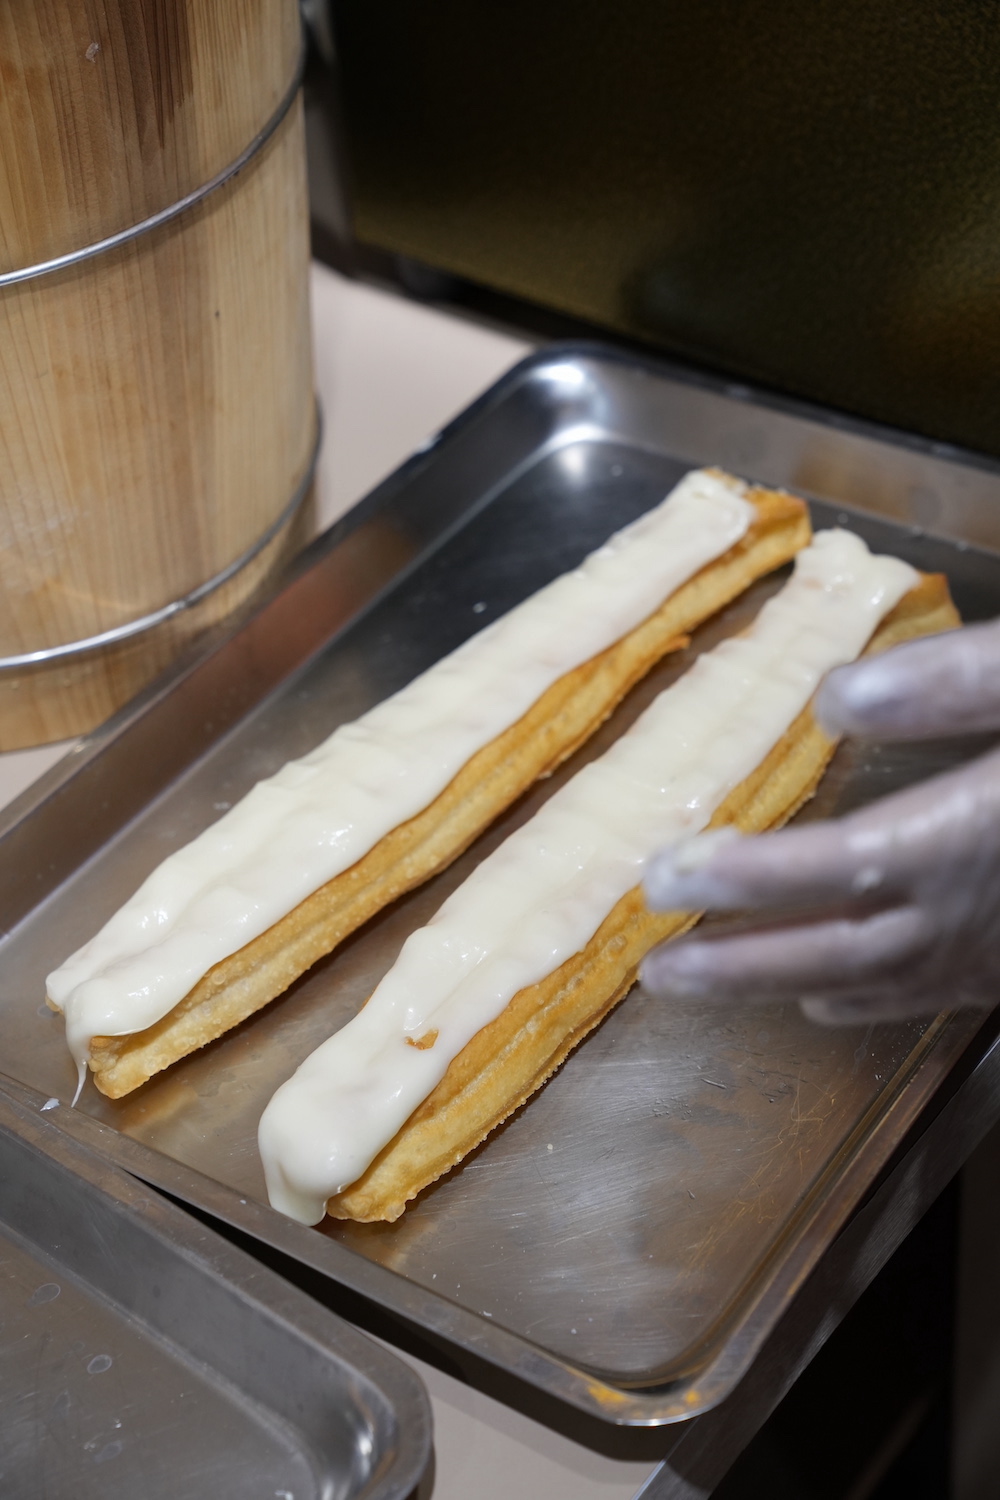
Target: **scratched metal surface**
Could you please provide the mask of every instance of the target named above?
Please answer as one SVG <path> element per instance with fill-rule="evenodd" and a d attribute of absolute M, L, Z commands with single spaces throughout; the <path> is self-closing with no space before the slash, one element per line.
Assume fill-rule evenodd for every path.
<path fill-rule="evenodd" d="M 166 1200 L 57 1131 L 40 1096 L 0 1088 L 0 1493 L 12 1500 L 240 1500 L 252 1495 L 301 1500 L 403 1500 L 421 1474 L 431 1445 L 427 1400 L 410 1370 Z"/>
<path fill-rule="evenodd" d="M 531 792 L 445 874 L 386 911 L 255 1019 L 116 1104 L 87 1089 L 74 1128 L 86 1133 L 88 1116 L 107 1151 L 176 1192 L 449 1339 L 580 1405 L 620 1421 L 671 1421 L 723 1396 L 739 1376 L 792 1291 L 955 1062 L 976 1028 L 969 1018 L 827 1032 L 805 1022 L 794 1005 L 662 1005 L 636 990 L 525 1108 L 393 1226 L 293 1226 L 264 1208 L 255 1126 L 268 1096 L 314 1046 L 356 1012 L 415 926 L 426 920 L 479 859 L 594 754 L 600 753 L 697 652 L 743 626 L 781 579 L 768 579 L 700 631 L 689 651 L 659 666 L 560 774 Z M 21 837 L 22 885 L 0 899 L 12 931 L 0 950 L 4 1069 L 21 1082 L 66 1099 L 73 1087 L 60 1024 L 42 1004 L 44 973 L 91 934 L 163 856 L 195 834 L 260 778 L 381 698 L 657 501 L 692 460 L 734 462 L 738 443 L 758 454 L 751 473 L 792 485 L 815 428 L 828 469 L 811 468 L 815 489 L 859 500 L 867 472 L 891 511 L 894 473 L 903 489 L 936 484 L 959 529 L 970 484 L 997 506 L 995 472 L 837 428 L 672 381 L 625 360 L 569 353 L 531 359 L 429 453 L 376 495 L 364 514 L 389 573 L 372 572 L 372 603 L 322 650 L 322 619 L 295 601 L 346 557 L 366 556 L 356 532 L 323 544 L 288 595 L 303 651 L 216 739 L 197 745 L 182 686 L 167 692 L 54 792 L 64 817 L 29 807 L 10 837 Z M 806 817 L 834 814 L 965 757 L 974 746 L 843 747 Z M 947 572 L 967 615 L 989 614 L 1000 602 L 1000 559 L 963 541 L 934 540 L 891 520 L 851 517 L 872 543 Z M 180 740 L 180 763 L 137 809 L 115 811 L 140 763 L 136 735 L 148 746 Z M 259 622 L 243 631 L 240 661 L 251 676 L 265 655 Z M 93 831 L 71 850 L 73 813 Z M 839 507 L 818 499 L 816 522 L 836 520 Z M 46 816 L 53 831 L 47 848 L 31 821 Z"/>

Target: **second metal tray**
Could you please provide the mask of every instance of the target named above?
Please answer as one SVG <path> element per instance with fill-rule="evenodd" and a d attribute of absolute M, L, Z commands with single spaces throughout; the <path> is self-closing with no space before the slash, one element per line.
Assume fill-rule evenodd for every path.
<path fill-rule="evenodd" d="M 422 1474 L 431 1448 L 428 1403 L 417 1378 L 398 1361 L 180 1210 L 59 1132 L 44 1098 L 17 1087 L 0 1093 L 0 1494 L 48 1500 L 230 1500 L 275 1496 L 289 1500 L 405 1500 Z"/>
<path fill-rule="evenodd" d="M 691 1416 L 731 1390 L 788 1301 L 966 1047 L 977 1019 L 944 1017 L 864 1030 L 824 1031 L 806 1023 L 795 1005 L 663 1006 L 636 990 L 532 1102 L 394 1225 L 299 1227 L 267 1209 L 254 1133 L 268 1096 L 308 1052 L 361 1005 L 404 941 L 476 862 L 586 759 L 600 752 L 691 659 L 688 652 L 661 664 L 562 772 L 530 793 L 448 872 L 378 917 L 262 1014 L 116 1104 L 87 1089 L 77 1112 L 56 1111 L 64 1127 L 94 1137 L 115 1160 L 439 1335 L 586 1409 L 618 1422 L 655 1423 Z M 10 933 L 0 949 L 3 1067 L 22 1081 L 65 1099 L 74 1087 L 61 1025 L 43 1006 L 43 975 L 93 932 L 165 854 L 191 837 L 265 775 L 383 697 L 655 503 L 691 462 L 712 462 L 813 495 L 817 525 L 848 518 L 838 502 L 867 500 L 898 516 L 917 506 L 961 539 L 937 540 L 896 521 L 849 513 L 871 544 L 948 574 L 966 616 L 1000 611 L 1000 559 L 961 540 L 963 531 L 994 539 L 999 489 L 996 467 L 771 405 L 590 348 L 543 352 L 524 363 L 313 550 L 288 588 L 213 655 L 159 688 L 84 748 L 14 811 L 0 847 L 0 918 Z M 842 748 L 808 816 L 838 812 L 968 755 L 970 746 Z M 767 579 L 697 634 L 694 652 L 741 627 L 779 581 Z"/>

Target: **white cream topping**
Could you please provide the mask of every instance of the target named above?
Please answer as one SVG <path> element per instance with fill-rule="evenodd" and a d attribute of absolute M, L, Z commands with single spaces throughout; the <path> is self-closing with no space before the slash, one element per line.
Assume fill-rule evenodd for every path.
<path fill-rule="evenodd" d="M 629 633 L 699 570 L 739 542 L 755 516 L 739 481 L 697 470 L 687 475 L 661 504 L 622 530 L 575 569 L 539 591 L 361 718 L 339 728 L 312 752 L 261 783 L 198 838 L 166 859 L 97 935 L 47 978 L 48 999 L 65 1013 L 69 1047 L 82 1070 L 94 1035 L 121 1035 L 143 1030 L 165 1016 L 209 969 L 272 926 L 315 890 L 363 857 L 384 835 L 428 806 L 476 752 L 515 723 L 557 679 Z"/>
<path fill-rule="evenodd" d="M 842 530 L 821 533 L 798 557 L 793 578 L 761 611 L 747 635 L 723 642 L 660 696 L 604 756 L 584 768 L 476 869 L 427 925 L 409 936 L 396 963 L 357 1016 L 308 1057 L 268 1104 L 259 1127 L 259 1144 L 272 1206 L 307 1224 L 323 1219 L 326 1199 L 356 1180 L 443 1076 L 452 1058 L 524 988 L 539 981 L 584 947 L 619 900 L 639 882 L 650 854 L 704 829 L 726 796 L 757 767 L 809 702 L 826 671 L 858 657 L 877 625 L 919 578 L 914 569 L 894 558 L 872 556 L 859 538 Z M 410 1044 L 433 1030 L 437 1040 L 422 1050 Z"/>

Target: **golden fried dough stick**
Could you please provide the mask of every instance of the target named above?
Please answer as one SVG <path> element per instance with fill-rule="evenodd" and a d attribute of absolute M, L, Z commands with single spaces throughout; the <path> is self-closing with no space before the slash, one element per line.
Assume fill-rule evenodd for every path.
<path fill-rule="evenodd" d="M 98 1089 L 111 1099 L 123 1096 L 169 1065 L 217 1038 L 284 992 L 299 976 L 385 906 L 447 866 L 538 778 L 549 774 L 597 730 L 629 690 L 665 655 L 688 644 L 688 633 L 737 597 L 754 581 L 789 561 L 812 537 L 805 503 L 779 491 L 750 487 L 746 496 L 757 516 L 740 542 L 684 583 L 652 615 L 616 643 L 556 681 L 516 723 L 474 755 L 439 796 L 420 813 L 391 831 L 354 865 L 327 882 L 266 931 L 212 968 L 161 1020 L 141 1031 L 119 1036 L 94 1036 L 90 1046 L 90 1064 Z"/>
<path fill-rule="evenodd" d="M 638 887 L 619 901 L 585 948 L 540 982 L 517 992 L 501 1014 L 477 1033 L 453 1060 L 443 1078 L 356 1182 L 327 1202 L 327 1212 L 334 1217 L 365 1222 L 398 1219 L 411 1199 L 455 1165 L 534 1093 L 633 986 L 641 959 L 657 944 L 691 929 L 701 914 L 649 912 Z M 781 827 L 814 794 L 836 747 L 806 708 L 755 771 L 730 793 L 711 820 L 709 828 L 731 825 L 748 834 Z M 886 649 L 905 640 L 950 629 L 961 623 L 943 575 L 925 575 L 876 629 L 865 654 Z"/>

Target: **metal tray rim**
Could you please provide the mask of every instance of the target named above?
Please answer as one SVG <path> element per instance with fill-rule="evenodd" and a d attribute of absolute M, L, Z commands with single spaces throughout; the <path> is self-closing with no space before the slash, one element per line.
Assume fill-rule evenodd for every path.
<path fill-rule="evenodd" d="M 131 1219 L 140 1221 L 144 1232 L 167 1247 L 180 1266 L 208 1281 L 222 1282 L 251 1316 L 288 1327 L 298 1345 L 315 1350 L 323 1360 L 357 1374 L 384 1399 L 394 1423 L 394 1443 L 357 1496 L 372 1500 L 406 1500 L 425 1471 L 431 1447 L 431 1416 L 428 1396 L 418 1376 L 400 1359 L 287 1281 L 158 1193 L 152 1202 L 138 1191 L 137 1175 L 56 1124 L 41 1094 L 0 1075 L 0 1130 L 85 1184 L 87 1199 L 107 1201 L 127 1211 Z M 93 1293 L 100 1302 L 108 1302 L 107 1293 L 95 1286 Z M 223 1387 L 233 1384 L 229 1376 L 219 1375 Z M 128 1312 L 124 1304 L 112 1303 L 123 1316 Z"/>
<path fill-rule="evenodd" d="M 820 1256 L 824 1235 L 831 1238 L 843 1224 L 969 1041 L 975 1026 L 949 1027 L 946 1063 L 939 1043 L 922 1058 L 839 1180 L 840 1194 L 818 1205 L 800 1228 L 799 1253 L 764 1275 L 741 1329 L 695 1377 L 648 1390 L 612 1386 L 485 1319 L 281 1217 L 260 1203 L 243 1202 L 233 1190 L 85 1116 L 58 1110 L 57 1128 L 95 1145 L 114 1162 L 265 1243 L 294 1257 L 411 1322 L 607 1421 L 622 1425 L 652 1426 L 686 1420 L 720 1401 L 747 1369 L 772 1324 L 777 1308 L 796 1292 Z M 590 341 L 550 345 L 527 356 L 360 502 L 351 513 L 309 547 L 283 581 L 286 588 L 330 554 L 368 518 L 377 514 L 432 461 L 438 450 L 503 403 L 511 393 L 549 366 L 584 361 L 625 366 L 657 379 L 679 382 L 732 400 L 753 404 L 1000 476 L 1000 463 L 797 401 L 731 383 L 653 357 L 643 358 Z M 0 837 L 11 832 L 217 649 L 221 638 L 215 635 L 197 654 L 160 680 L 93 735 L 17 800 L 0 821 Z"/>
<path fill-rule="evenodd" d="M 595 1417 L 618 1426 L 655 1427 L 685 1422 L 718 1405 L 745 1375 L 781 1315 L 892 1159 L 900 1141 L 912 1131 L 948 1073 L 956 1066 L 981 1026 L 982 1016 L 967 1014 L 955 1032 L 943 1027 L 951 1044 L 944 1069 L 935 1068 L 938 1036 L 899 1086 L 869 1135 L 836 1176 L 831 1165 L 823 1180 L 834 1174 L 833 1191 L 824 1197 L 814 1188 L 793 1219 L 798 1238 L 783 1257 L 776 1245 L 752 1279 L 754 1289 L 737 1304 L 745 1315 L 705 1364 L 663 1385 L 652 1387 L 615 1385 L 532 1342 L 285 1217 L 268 1207 L 83 1113 L 60 1107 L 54 1126 L 102 1153 L 122 1169 L 322 1274 L 416 1328 L 436 1336 Z M 0 1087 L 11 1091 L 23 1087 L 0 1073 Z M 791 1221 L 781 1243 L 793 1237 Z"/>

